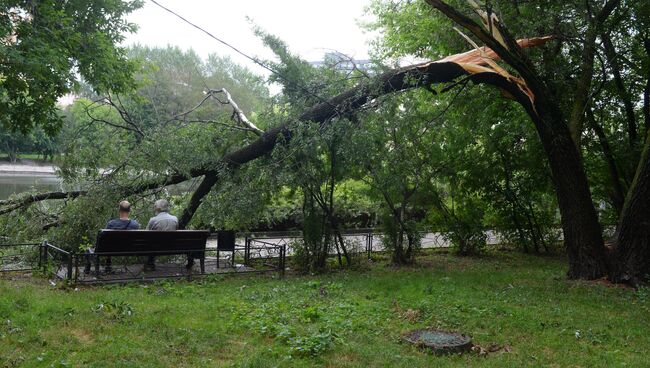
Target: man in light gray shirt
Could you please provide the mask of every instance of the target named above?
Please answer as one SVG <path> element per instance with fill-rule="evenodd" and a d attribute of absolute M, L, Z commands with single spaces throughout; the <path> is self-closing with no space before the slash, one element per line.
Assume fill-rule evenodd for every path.
<path fill-rule="evenodd" d="M 169 202 L 164 199 L 158 199 L 154 205 L 154 210 L 155 216 L 150 219 L 146 228 L 147 230 L 162 231 L 173 231 L 178 229 L 178 220 L 176 216 L 169 214 Z M 150 255 L 144 269 L 151 271 L 155 270 L 155 257 Z"/>
<path fill-rule="evenodd" d="M 146 228 L 148 230 L 168 231 L 172 231 L 177 230 L 178 226 L 178 220 L 176 216 L 169 214 L 169 204 L 167 200 L 163 199 L 160 199 L 155 202 L 154 206 L 154 210 L 155 216 L 150 219 Z"/>

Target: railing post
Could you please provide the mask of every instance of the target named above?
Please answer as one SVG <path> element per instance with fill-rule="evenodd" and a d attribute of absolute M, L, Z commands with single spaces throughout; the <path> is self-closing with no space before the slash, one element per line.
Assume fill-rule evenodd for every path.
<path fill-rule="evenodd" d="M 68 281 L 70 281 L 72 280 L 73 270 L 73 260 L 74 252 L 72 252 L 68 254 L 68 266 L 67 275 Z"/>
<path fill-rule="evenodd" d="M 74 254 L 74 281 L 75 283 L 78 281 L 79 269 L 79 255 L 75 253 Z"/>
<path fill-rule="evenodd" d="M 46 239 L 42 244 L 42 263 L 43 271 L 46 271 L 48 263 L 48 246 L 49 244 Z"/>
<path fill-rule="evenodd" d="M 188 282 L 192 280 L 192 268 L 194 267 L 188 267 L 190 268 L 186 268 L 188 274 L 187 275 Z M 191 253 L 187 253 L 187 258 L 189 264 L 192 254 Z"/>
<path fill-rule="evenodd" d="M 285 276 L 285 270 L 286 250 L 286 245 L 282 245 L 281 248 L 280 267 L 281 265 L 280 272 L 280 276 L 283 277 Z"/>
<path fill-rule="evenodd" d="M 246 236 L 245 239 L 244 259 L 244 265 L 249 266 L 250 262 L 250 248 L 251 240 L 249 236 Z"/>
<path fill-rule="evenodd" d="M 38 266 L 39 270 L 42 266 L 43 250 L 43 243 L 40 243 L 38 247 Z"/>

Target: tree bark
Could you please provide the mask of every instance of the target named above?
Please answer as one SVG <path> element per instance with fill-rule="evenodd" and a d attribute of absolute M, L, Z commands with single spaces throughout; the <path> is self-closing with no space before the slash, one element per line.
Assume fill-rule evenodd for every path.
<path fill-rule="evenodd" d="M 593 279 L 603 277 L 607 272 L 607 267 L 605 259 L 605 250 L 600 226 L 595 208 L 593 204 L 587 178 L 577 149 L 566 126 L 557 124 L 558 120 L 546 117 L 538 130 L 539 134 L 548 157 L 559 205 L 565 245 L 569 262 L 568 277 L 574 279 Z M 554 131 L 546 132 L 545 128 L 556 124 Z"/>
<path fill-rule="evenodd" d="M 23 208 L 40 201 L 56 199 L 62 199 L 75 198 L 86 194 L 86 191 L 80 190 L 73 191 L 63 192 L 62 191 L 39 193 L 40 194 L 32 194 L 12 200 L 0 200 L 0 206 L 7 206 L 4 208 L 0 209 L 0 215 L 6 214 L 21 208 Z"/>
<path fill-rule="evenodd" d="M 650 64 L 646 68 L 646 78 L 645 87 L 643 90 L 643 115 L 645 127 L 645 131 L 648 132 L 650 129 Z M 643 36 L 643 47 L 645 50 L 646 57 L 650 62 L 650 38 L 647 34 Z"/>
<path fill-rule="evenodd" d="M 581 72 L 576 85 L 574 101 L 569 120 L 569 129 L 573 140 L 579 151 L 581 144 L 581 137 L 583 129 L 586 108 L 588 104 L 593 76 L 595 52 L 596 52 L 596 33 L 591 24 L 587 30 L 584 48 L 582 53 L 580 66 Z"/>
<path fill-rule="evenodd" d="M 606 56 L 610 66 L 614 79 L 615 87 L 624 106 L 627 123 L 627 129 L 629 144 L 635 150 L 638 139 L 637 126 L 633 103 L 625 86 L 621 73 L 620 63 L 618 62 L 617 53 L 615 48 L 608 33 L 604 32 L 601 36 Z"/>
<path fill-rule="evenodd" d="M 618 245 L 616 249 L 616 262 L 610 275 L 613 281 L 620 282 L 628 281 L 634 283 L 647 279 L 650 272 L 650 205 L 650 149 L 650 141 L 647 137 L 633 182 L 627 195 L 619 223 Z"/>
<path fill-rule="evenodd" d="M 589 108 L 587 111 L 587 116 L 589 124 L 596 135 L 600 144 L 603 155 L 608 166 L 612 188 L 610 195 L 612 203 L 620 217 L 622 211 L 625 199 L 625 192 L 622 185 L 622 178 L 620 174 L 611 148 L 605 133 L 601 126 L 597 122 L 593 114 L 593 111 Z"/>
<path fill-rule="evenodd" d="M 192 218 L 194 214 L 200 205 L 204 197 L 210 192 L 212 188 L 218 181 L 219 176 L 215 173 L 216 174 L 208 173 L 203 179 L 192 195 L 188 204 L 184 210 L 179 220 L 179 229 L 185 229 Z"/>

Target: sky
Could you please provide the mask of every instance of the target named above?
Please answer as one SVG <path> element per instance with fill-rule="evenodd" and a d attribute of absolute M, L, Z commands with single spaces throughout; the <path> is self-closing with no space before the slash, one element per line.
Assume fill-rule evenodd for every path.
<path fill-rule="evenodd" d="M 291 50 L 309 61 L 321 60 L 324 53 L 333 50 L 340 51 L 356 59 L 368 59 L 369 42 L 375 35 L 365 33 L 358 23 L 373 19 L 364 10 L 371 0 L 326 0 L 322 1 L 310 0 L 237 0 L 233 1 L 215 0 L 156 0 L 162 5 L 170 9 L 209 32 L 252 56 L 270 58 L 272 55 L 252 33 L 252 25 L 247 18 L 270 33 L 280 37 L 288 44 Z M 211 53 L 231 56 L 235 61 L 259 73 L 265 72 L 251 62 L 148 0 L 143 7 L 130 15 L 127 20 L 140 26 L 136 34 L 127 35 L 124 45 L 141 44 L 151 46 L 163 46 L 172 45 L 187 49 L 192 48 L 204 59 Z"/>

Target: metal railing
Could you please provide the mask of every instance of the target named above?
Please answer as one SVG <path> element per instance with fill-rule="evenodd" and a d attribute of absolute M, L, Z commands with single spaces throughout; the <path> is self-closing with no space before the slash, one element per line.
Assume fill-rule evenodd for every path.
<path fill-rule="evenodd" d="M 40 258 L 41 244 L 37 243 L 9 243 L 7 244 L 0 244 L 0 272 L 24 272 L 36 270 L 40 267 L 41 256 Z"/>
<path fill-rule="evenodd" d="M 121 252 L 117 253 L 105 252 L 98 254 L 68 251 L 47 241 L 40 244 L 32 244 L 35 248 L 35 258 L 42 269 L 49 272 L 55 277 L 77 283 L 96 283 L 121 282 L 170 278 L 191 278 L 195 276 L 202 276 L 210 274 L 276 272 L 284 276 L 286 261 L 286 246 L 274 244 L 257 241 L 246 241 L 243 246 L 237 246 L 231 250 L 226 250 L 209 247 L 205 249 L 185 250 L 181 253 L 172 255 L 168 251 L 160 252 L 153 251 L 146 254 L 155 256 L 162 261 L 156 265 L 156 270 L 151 271 L 145 270 L 142 252 Z M 193 267 L 185 268 L 185 264 L 190 255 L 202 266 L 198 270 Z M 110 272 L 104 267 L 104 272 L 100 272 L 100 262 L 97 256 L 103 260 L 111 257 Z M 196 257 L 196 253 L 204 253 L 203 259 Z M 85 269 L 80 273 L 80 267 Z M 88 265 L 95 266 L 88 269 Z M 226 255 L 225 262 L 222 258 Z"/>
<path fill-rule="evenodd" d="M 344 230 L 341 234 L 344 240 L 352 245 L 352 249 L 348 249 L 348 252 L 359 254 L 364 252 L 370 260 L 373 253 L 386 251 L 383 241 L 383 234 L 379 229 L 367 228 L 362 228 L 358 229 L 350 229 Z M 292 243 L 303 238 L 301 231 L 271 231 L 269 232 L 257 232 L 241 233 L 237 236 L 245 239 L 245 242 L 257 242 L 261 241 L 271 245 L 285 245 L 288 255 L 293 255 Z M 421 231 L 421 248 L 445 248 L 451 245 L 443 232 L 431 232 Z M 331 255 L 335 254 L 336 250 L 332 248 Z"/>
<path fill-rule="evenodd" d="M 109 280 L 114 281 L 123 281 L 155 278 L 200 276 L 213 273 L 274 272 L 284 275 L 287 257 L 293 254 L 293 243 L 302 239 L 302 231 L 285 231 L 281 232 L 263 232 L 239 233 L 237 237 L 239 244 L 234 249 L 224 250 L 214 245 L 214 237 L 210 237 L 205 250 L 205 268 L 201 267 L 201 272 L 193 273 L 191 268 L 183 274 L 183 269 L 166 274 L 154 275 L 143 275 L 141 258 L 122 254 L 116 256 L 122 263 L 118 266 L 125 271 L 122 279 L 109 275 L 101 275 L 97 272 L 99 265 L 95 263 L 95 281 Z M 22 271 L 33 270 L 39 267 L 45 270 L 49 269 L 56 277 L 74 282 L 86 282 L 92 277 L 91 273 L 79 272 L 80 265 L 85 265 L 88 261 L 88 253 L 68 251 L 47 241 L 40 244 L 35 243 L 13 244 L 0 244 L 0 271 Z M 386 251 L 381 232 L 371 228 L 346 230 L 341 234 L 345 242 L 350 245 L 349 251 L 355 254 L 365 254 L 369 259 L 373 253 Z M 443 233 L 423 233 L 422 248 L 435 248 L 449 246 Z M 183 267 L 179 260 L 186 256 L 162 256 L 169 267 L 173 265 Z M 220 261 L 225 253 L 225 262 Z M 100 256 L 111 256 L 107 252 Z M 22 257 L 26 261 L 17 261 Z M 138 272 L 133 271 L 139 265 Z M 332 255 L 336 254 L 333 248 Z M 13 265 L 7 268 L 6 264 Z"/>
<path fill-rule="evenodd" d="M 250 266 L 254 263 L 272 269 L 279 271 L 281 276 L 283 276 L 285 271 L 286 266 L 287 244 L 276 244 L 257 239 L 246 237 L 245 241 L 243 261 L 245 266 Z"/>
<path fill-rule="evenodd" d="M 49 241 L 44 241 L 41 246 L 40 259 L 39 263 L 46 271 L 50 266 L 54 266 L 53 274 L 54 276 L 62 279 L 73 280 L 73 277 L 79 272 L 73 272 L 78 270 L 78 259 L 75 253 L 67 251 L 48 242 Z"/>

